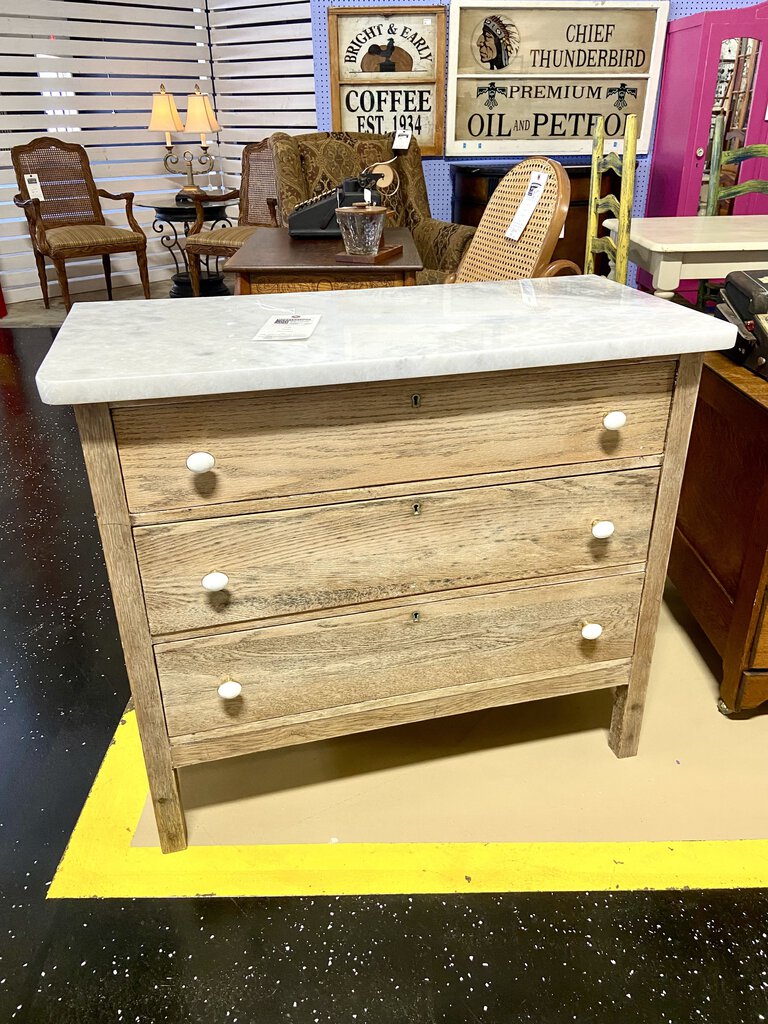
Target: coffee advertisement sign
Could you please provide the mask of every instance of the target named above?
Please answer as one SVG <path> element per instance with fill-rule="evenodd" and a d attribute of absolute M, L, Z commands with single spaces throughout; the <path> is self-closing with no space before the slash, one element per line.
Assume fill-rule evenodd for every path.
<path fill-rule="evenodd" d="M 639 130 L 638 152 L 647 151 L 657 96 L 668 5 L 664 0 L 636 0 L 630 3 L 608 2 L 513 2 L 490 5 L 484 0 L 454 0 L 451 7 L 447 155 L 561 154 L 589 153 L 597 119 L 604 117 L 607 142 L 622 139 L 628 114 L 637 114 Z"/>
<path fill-rule="evenodd" d="M 443 153 L 445 104 L 445 7 L 331 8 L 328 13 L 330 57 L 332 129 L 355 132 L 390 133 L 400 130 L 409 131 L 417 138 L 423 155 L 438 155 Z"/>

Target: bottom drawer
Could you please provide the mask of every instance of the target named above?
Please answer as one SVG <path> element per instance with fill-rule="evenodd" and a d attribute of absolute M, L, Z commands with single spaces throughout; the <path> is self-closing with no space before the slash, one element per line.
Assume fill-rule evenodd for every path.
<path fill-rule="evenodd" d="M 598 579 L 472 596 L 430 600 L 388 609 L 329 617 L 156 645 L 154 649 L 170 736 L 182 736 L 363 702 L 487 681 L 492 683 L 523 674 L 562 670 L 630 658 L 632 653 L 643 575 L 636 573 Z M 241 695 L 228 701 L 218 696 L 218 686 L 229 679 L 241 685 Z M 602 633 L 597 640 L 584 640 L 581 632 L 584 621 L 602 625 Z"/>

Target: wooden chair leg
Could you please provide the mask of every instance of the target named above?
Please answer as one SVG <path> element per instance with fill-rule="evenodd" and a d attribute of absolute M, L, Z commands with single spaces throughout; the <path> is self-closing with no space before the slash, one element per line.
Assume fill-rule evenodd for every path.
<path fill-rule="evenodd" d="M 150 299 L 150 287 L 146 254 L 146 249 L 141 249 L 137 251 L 137 259 L 142 286 L 145 299 Z"/>
<path fill-rule="evenodd" d="M 189 270 L 190 274 L 190 279 L 193 295 L 199 297 L 201 293 L 200 290 L 200 276 L 201 268 L 199 255 L 193 253 L 188 255 Z"/>
<path fill-rule="evenodd" d="M 111 265 L 110 254 L 103 254 L 102 257 L 108 300 L 112 301 L 113 297 L 112 288 Z"/>
<path fill-rule="evenodd" d="M 58 280 L 67 313 L 71 308 L 71 302 L 66 271 L 65 263 L 64 259 L 58 258 L 53 258 Z"/>
<path fill-rule="evenodd" d="M 46 309 L 50 308 L 49 294 L 46 269 L 45 264 L 45 258 L 39 251 L 35 250 L 34 253 L 40 285 L 43 297 L 44 305 Z"/>

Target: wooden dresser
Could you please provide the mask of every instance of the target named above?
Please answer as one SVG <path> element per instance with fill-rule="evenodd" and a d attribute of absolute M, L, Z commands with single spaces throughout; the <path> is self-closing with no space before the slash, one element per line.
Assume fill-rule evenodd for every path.
<path fill-rule="evenodd" d="M 37 377 L 48 401 L 79 399 L 76 408 L 164 851 L 180 850 L 187 843 L 176 769 L 184 765 L 427 718 L 597 688 L 616 688 L 609 742 L 618 757 L 636 754 L 653 642 L 701 360 L 697 346 L 732 345 L 733 328 L 599 279 L 570 279 L 403 290 L 419 297 L 392 308 L 384 291 L 291 296 L 292 307 L 324 318 L 310 341 L 256 346 L 251 337 L 269 314 L 247 299 L 195 299 L 130 305 L 133 335 L 120 361 L 118 304 L 77 307 Z M 181 341 L 185 319 L 203 337 L 218 324 L 220 352 L 198 340 L 184 357 Z M 615 339 L 623 326 L 626 337 L 601 350 L 592 330 L 601 323 Z M 624 361 L 586 362 L 611 350 Z"/>
<path fill-rule="evenodd" d="M 670 563 L 670 577 L 722 659 L 721 709 L 726 712 L 749 710 L 768 700 L 768 623 L 765 612 L 768 583 L 768 383 L 718 352 L 706 356 L 692 433 Z"/>

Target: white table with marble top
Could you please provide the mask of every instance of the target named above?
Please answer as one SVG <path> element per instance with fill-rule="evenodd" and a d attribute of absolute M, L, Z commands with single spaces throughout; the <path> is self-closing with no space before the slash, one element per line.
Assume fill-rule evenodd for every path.
<path fill-rule="evenodd" d="M 733 326 L 601 279 L 587 277 L 415 288 L 74 305 L 37 376 L 44 402 L 75 404 L 163 851 L 183 850 L 188 840 L 177 772 L 185 765 L 507 704 L 603 688 L 614 691 L 609 743 L 618 758 L 636 754 L 675 510 L 704 351 L 733 346 Z M 321 316 L 314 333 L 305 341 L 261 342 L 253 337 L 271 315 L 295 312 Z"/>
<path fill-rule="evenodd" d="M 718 280 L 735 270 L 755 270 L 768 268 L 768 216 L 763 215 L 715 217 L 711 216 L 636 218 L 631 221 L 630 232 L 629 259 L 651 274 L 655 295 L 669 300 L 673 297 L 682 279 Z M 611 217 L 604 222 L 604 227 L 611 232 L 618 230 L 618 222 Z"/>

